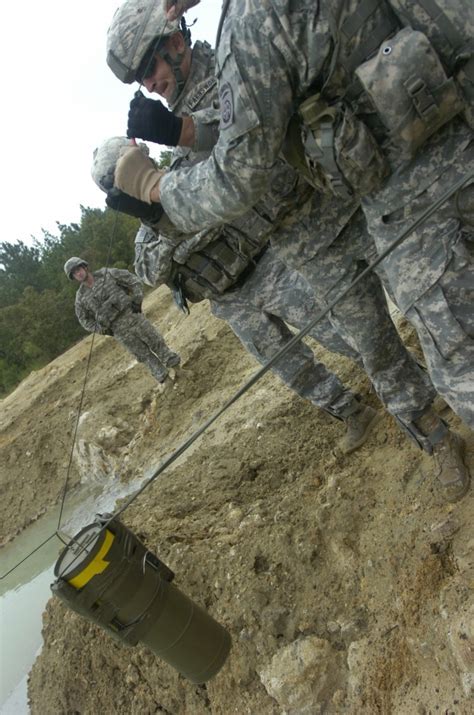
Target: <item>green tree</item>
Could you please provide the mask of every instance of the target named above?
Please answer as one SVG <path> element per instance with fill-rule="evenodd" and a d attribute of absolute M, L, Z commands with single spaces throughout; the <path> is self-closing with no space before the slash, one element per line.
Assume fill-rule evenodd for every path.
<path fill-rule="evenodd" d="M 37 245 L 28 246 L 21 241 L 14 243 L 0 242 L 0 306 L 6 306 L 15 303 L 21 295 L 25 287 L 32 286 L 41 290 L 41 251 Z"/>
<path fill-rule="evenodd" d="M 74 299 L 77 285 L 67 280 L 63 270 L 64 262 L 73 255 L 80 256 L 96 269 L 106 265 L 133 270 L 134 252 L 134 239 L 139 223 L 136 219 L 109 209 L 104 210 L 81 207 L 81 222 L 67 225 L 58 223 L 58 235 L 43 231 L 42 239 L 35 239 L 33 246 L 28 246 L 20 241 L 14 244 L 0 243 L 0 394 L 10 390 L 33 369 L 37 369 L 58 355 L 83 336 L 83 331 L 74 314 Z"/>

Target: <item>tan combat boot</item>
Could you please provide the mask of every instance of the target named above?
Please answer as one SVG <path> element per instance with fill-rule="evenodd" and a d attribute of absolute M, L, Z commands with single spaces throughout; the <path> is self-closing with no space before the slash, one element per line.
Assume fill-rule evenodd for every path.
<path fill-rule="evenodd" d="M 348 454 L 354 451 L 364 444 L 368 438 L 372 430 L 382 417 L 382 413 L 371 407 L 360 403 L 356 411 L 343 419 L 346 428 L 346 432 L 343 438 L 338 443 L 341 450 L 344 454 Z"/>
<path fill-rule="evenodd" d="M 435 462 L 437 471 L 437 477 L 440 489 L 445 499 L 450 502 L 458 501 L 467 493 L 470 483 L 470 474 L 464 462 L 465 443 L 461 436 L 451 431 L 444 421 L 431 409 L 417 420 L 416 424 L 426 436 L 432 447 L 432 457 Z"/>
<path fill-rule="evenodd" d="M 446 436 L 433 447 L 433 457 L 439 470 L 437 476 L 442 491 L 445 499 L 450 502 L 454 502 L 459 500 L 467 493 L 470 483 L 470 474 L 464 463 L 465 443 L 461 436 L 448 430 Z"/>

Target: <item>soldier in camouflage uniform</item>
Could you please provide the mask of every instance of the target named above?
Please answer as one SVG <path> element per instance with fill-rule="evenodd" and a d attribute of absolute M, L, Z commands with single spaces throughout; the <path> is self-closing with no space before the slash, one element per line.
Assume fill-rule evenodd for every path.
<path fill-rule="evenodd" d="M 141 311 L 143 292 L 141 284 L 137 277 L 128 271 L 114 268 L 103 268 L 93 272 L 89 270 L 88 263 L 79 257 L 71 257 L 64 265 L 65 273 L 70 280 L 76 280 L 80 283 L 75 302 L 75 312 L 80 323 L 85 330 L 115 337 L 140 362 L 146 365 L 155 379 L 161 384 L 166 380 L 169 368 L 178 365 L 180 361 L 179 355 L 171 351 L 160 334 L 144 316 Z"/>
<path fill-rule="evenodd" d="M 463 162 L 471 167 L 472 134 L 462 119 L 452 118 L 463 109 L 451 80 L 444 81 L 435 59 L 424 74 L 427 47 L 420 33 L 410 34 L 419 19 L 405 13 L 407 2 L 391 0 L 391 5 L 403 5 L 397 17 L 386 3 L 352 2 L 317 4 L 273 0 L 263 5 L 252 0 L 237 0 L 226 4 L 217 58 L 221 115 L 219 140 L 209 160 L 194 168 L 151 177 L 143 192 L 137 192 L 137 181 L 117 186 L 145 201 L 160 201 L 175 225 L 183 231 L 194 231 L 237 216 L 265 190 L 272 167 L 287 132 L 289 119 L 298 107 L 305 123 L 303 129 L 304 144 L 296 162 L 316 188 L 325 190 L 324 199 L 314 199 L 304 208 L 303 230 L 310 216 L 327 217 L 341 235 L 339 249 L 344 256 L 343 241 L 348 239 L 347 214 L 354 213 L 362 196 L 370 228 L 380 249 L 392 243 L 398 232 L 453 180 Z M 397 302 L 416 325 L 436 387 L 463 418 L 473 425 L 473 358 L 472 263 L 472 244 L 465 240 L 470 231 L 465 217 L 456 215 L 453 207 L 469 200 L 467 192 L 440 211 L 430 225 L 424 224 L 384 266 Z M 148 88 L 160 90 L 149 70 L 150 53 L 145 57 L 145 41 L 156 51 L 156 39 L 172 31 L 160 18 L 153 29 L 146 26 L 140 53 L 131 41 L 137 26 L 131 1 L 118 10 L 109 33 L 109 66 L 123 82 L 143 79 Z M 463 445 L 432 413 L 412 410 L 409 430 L 445 463 L 441 478 L 447 493 L 463 494 L 469 479 L 462 460 Z M 401 84 L 396 70 L 403 64 L 414 73 L 403 80 L 411 114 L 402 114 L 389 82 Z M 459 36 L 473 25 L 463 0 L 456 0 L 457 17 L 449 33 L 460 48 Z M 180 126 L 180 142 L 193 143 L 199 136 L 195 119 Z M 471 54 L 458 52 L 456 70 L 469 91 L 470 66 L 462 64 Z M 307 278 L 313 263 L 334 262 L 327 246 L 320 245 L 307 266 Z M 392 119 L 394 147 L 382 146 L 387 117 Z M 383 116 L 371 133 L 363 121 L 368 114 Z M 349 257 L 349 273 L 356 275 L 358 246 Z M 421 18 L 418 29 L 427 30 L 434 19 Z M 411 140 L 412 162 L 405 149 L 407 135 Z M 382 84 L 388 84 L 388 98 L 379 97 Z M 370 68 L 363 60 L 379 51 Z M 408 25 L 389 42 L 382 42 L 402 27 Z M 445 28 L 454 18 L 441 14 Z M 313 97 L 315 85 L 323 88 L 323 94 Z M 298 222 L 289 235 L 301 234 Z M 308 253 L 300 244 L 292 252 Z M 430 12 L 424 0 L 421 14 Z M 290 133 L 290 149 L 297 143 Z M 431 236 L 442 236 L 435 245 Z M 278 112 L 273 100 L 278 96 Z M 439 344 L 445 338 L 446 348 Z"/>
<path fill-rule="evenodd" d="M 151 228 L 144 225 L 138 231 L 135 242 L 136 249 L 135 268 L 140 279 L 149 285 L 156 286 L 165 283 L 172 289 L 180 304 L 209 299 L 213 314 L 227 322 L 249 352 L 263 364 L 291 339 L 292 333 L 284 321 L 300 329 L 309 322 L 317 307 L 310 288 L 301 276 L 285 267 L 268 249 L 268 238 L 273 226 L 268 215 L 263 218 L 256 209 L 244 218 L 218 230 L 186 238 L 177 247 L 163 236 L 157 236 Z M 341 450 L 348 454 L 363 444 L 379 417 L 376 410 L 361 403 L 314 355 L 307 345 L 299 343 L 272 369 L 286 385 L 302 397 L 345 423 L 346 432 L 340 443 Z M 98 186 L 105 191 L 113 185 L 113 170 L 121 151 L 130 145 L 126 138 L 115 137 L 108 140 L 95 151 L 92 175 Z M 360 362 L 358 354 L 339 337 L 329 321 L 324 320 L 309 334 L 327 349 Z M 279 206 L 281 202 L 278 192 L 282 177 L 276 170 L 272 203 Z M 197 44 L 197 59 L 209 56 L 209 47 Z M 176 165 L 189 160 L 189 152 L 176 151 Z M 198 60 L 193 68 L 202 66 Z M 289 168 L 284 167 L 285 178 Z"/>

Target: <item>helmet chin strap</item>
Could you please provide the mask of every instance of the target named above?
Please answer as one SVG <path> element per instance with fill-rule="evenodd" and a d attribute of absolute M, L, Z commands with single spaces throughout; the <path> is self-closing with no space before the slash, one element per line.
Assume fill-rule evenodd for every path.
<path fill-rule="evenodd" d="M 170 66 L 173 72 L 176 82 L 176 86 L 171 97 L 168 100 L 171 105 L 177 100 L 183 89 L 186 81 L 181 69 L 181 64 L 185 56 L 185 51 L 177 54 L 174 58 L 166 51 L 160 51 L 159 54 Z"/>

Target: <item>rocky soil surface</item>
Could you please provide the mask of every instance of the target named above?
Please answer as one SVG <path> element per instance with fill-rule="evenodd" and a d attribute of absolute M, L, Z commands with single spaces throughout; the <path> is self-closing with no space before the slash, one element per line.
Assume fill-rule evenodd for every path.
<path fill-rule="evenodd" d="M 144 648 L 127 649 L 52 599 L 44 615 L 44 647 L 29 677 L 29 699 L 33 715 L 166 713 L 174 715 L 365 713 L 466 715 L 473 712 L 474 676 L 474 502 L 472 492 L 456 505 L 447 505 L 438 494 L 433 463 L 410 443 L 387 414 L 366 444 L 353 455 L 343 456 L 336 447 L 342 427 L 287 390 L 273 375 L 267 375 L 198 440 L 191 449 L 124 512 L 123 521 L 176 572 L 175 584 L 204 607 L 232 633 L 233 647 L 225 667 L 205 686 L 194 686 Z M 194 307 L 189 318 L 179 315 L 165 292 L 157 290 L 146 299 L 145 310 L 184 360 L 174 382 L 161 392 L 143 367 L 137 364 L 111 339 L 96 337 L 70 472 L 70 488 L 90 480 L 131 480 L 150 470 L 198 427 L 257 369 L 225 324 L 213 319 L 205 303 Z M 41 371 L 31 375 L 3 402 L 1 420 L 1 538 L 7 540 L 57 500 L 63 488 L 90 346 L 90 336 Z M 347 360 L 316 348 L 317 354 L 372 405 L 379 405 L 362 372 Z M 442 415 L 468 439 L 470 467 L 474 470 L 474 437 L 448 409 Z"/>

